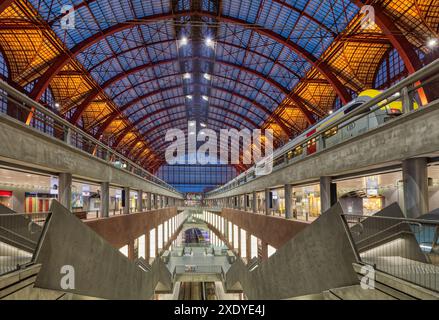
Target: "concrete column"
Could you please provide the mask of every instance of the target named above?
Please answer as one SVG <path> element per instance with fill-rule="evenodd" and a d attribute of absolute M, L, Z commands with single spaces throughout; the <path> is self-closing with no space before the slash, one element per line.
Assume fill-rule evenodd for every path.
<path fill-rule="evenodd" d="M 133 260 L 134 260 L 138 257 L 135 257 L 135 251 L 134 244 L 134 240 L 130 240 L 130 242 L 128 244 L 128 259 Z"/>
<path fill-rule="evenodd" d="M 268 243 L 267 243 L 263 241 L 262 242 L 261 246 L 261 250 L 262 248 L 261 253 L 262 251 L 261 255 L 261 259 L 264 261 L 268 259 Z"/>
<path fill-rule="evenodd" d="M 427 162 L 427 158 L 411 158 L 403 161 L 402 165 L 403 171 L 404 211 L 407 218 L 417 218 L 429 211 L 428 202 L 428 185 Z"/>
<path fill-rule="evenodd" d="M 246 233 L 246 256 L 247 262 L 250 261 L 251 257 L 251 235 L 247 230 Z"/>
<path fill-rule="evenodd" d="M 321 209 L 321 214 L 322 214 L 331 208 L 332 205 L 335 204 L 334 197 L 336 197 L 335 190 L 335 185 L 332 184 L 332 180 L 331 177 L 325 176 L 324 177 L 320 177 L 320 187 Z"/>
<path fill-rule="evenodd" d="M 267 215 L 271 215 L 270 202 L 270 189 L 265 189 L 265 214 Z"/>
<path fill-rule="evenodd" d="M 143 212 L 144 208 L 143 207 L 143 192 L 142 190 L 138 190 L 137 197 L 137 212 Z"/>
<path fill-rule="evenodd" d="M 252 201 L 252 211 L 253 213 L 257 213 L 257 193 L 258 192 L 254 191 L 252 193 L 253 198 Z"/>
<path fill-rule="evenodd" d="M 64 206 L 70 211 L 72 210 L 72 174 L 70 173 L 60 173 L 59 176 L 59 182 L 58 199 L 60 203 Z"/>
<path fill-rule="evenodd" d="M 160 196 L 160 208 L 164 208 L 164 197 L 162 196 Z"/>
<path fill-rule="evenodd" d="M 152 199 L 152 195 L 151 193 L 147 193 L 147 210 L 150 211 L 151 211 L 152 207 L 152 202 L 151 197 Z"/>
<path fill-rule="evenodd" d="M 241 210 L 241 195 L 237 195 L 235 199 L 236 199 L 236 208 L 237 210 Z"/>
<path fill-rule="evenodd" d="M 123 208 L 123 214 L 129 214 L 130 212 L 130 188 L 128 187 L 124 187 L 123 190 L 124 202 L 125 206 Z"/>
<path fill-rule="evenodd" d="M 145 233 L 145 259 L 147 263 L 149 263 L 150 255 L 150 231 L 148 228 Z"/>
<path fill-rule="evenodd" d="M 109 217 L 109 209 L 110 199 L 109 182 L 103 182 L 101 183 L 100 194 L 100 217 L 102 218 Z"/>
<path fill-rule="evenodd" d="M 235 242 L 234 231 L 234 226 L 232 222 L 231 231 L 231 245 L 233 249 L 234 252 L 235 250 L 235 245 L 234 240 Z"/>
<path fill-rule="evenodd" d="M 292 187 L 290 184 L 286 184 L 284 187 L 285 203 L 285 218 L 287 219 L 291 219 L 292 217 Z"/>
<path fill-rule="evenodd" d="M 223 224 L 224 228 L 223 226 L 224 233 L 223 235 L 226 240 L 227 243 L 228 241 L 228 223 L 227 219 L 223 219 Z"/>

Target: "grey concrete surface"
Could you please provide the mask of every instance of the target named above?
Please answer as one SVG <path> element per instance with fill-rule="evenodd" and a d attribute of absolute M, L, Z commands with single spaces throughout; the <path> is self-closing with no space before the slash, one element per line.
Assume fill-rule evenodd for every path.
<path fill-rule="evenodd" d="M 321 216 L 312 224 L 302 231 L 280 248 L 267 260 L 261 263 L 257 268 L 250 272 L 240 258 L 233 264 L 226 275 L 226 290 L 242 289 L 249 299 L 285 299 L 313 294 L 319 294 L 328 289 L 354 285 L 360 283 L 352 267 L 352 263 L 356 261 L 354 250 L 347 235 L 345 227 L 341 217 L 342 211 L 341 205 L 337 204 Z"/>
<path fill-rule="evenodd" d="M 354 285 L 356 286 L 351 286 L 339 288 L 331 289 L 324 293 L 325 300 L 396 300 L 395 298 L 377 289 L 364 289 L 359 285 Z"/>
<path fill-rule="evenodd" d="M 0 113 L 0 138 L 2 142 L 2 146 L 0 149 L 0 160 L 10 163 L 40 169 L 54 173 L 71 173 L 73 177 L 102 182 L 106 181 L 114 185 L 129 187 L 133 189 L 161 194 L 182 199 L 182 194 L 171 191 L 124 170 L 115 167 L 108 164 L 103 160 L 94 157 L 61 141 L 51 137 L 4 115 Z"/>
<path fill-rule="evenodd" d="M 56 201 L 53 201 L 51 208 L 52 216 L 48 221 L 41 242 L 41 246 L 36 255 L 36 262 L 42 265 L 37 277 L 35 287 L 107 299 L 151 299 L 157 286 L 160 290 L 171 290 L 172 286 L 170 273 L 160 259 L 156 259 L 151 268 L 151 272 L 144 272 L 134 262 L 129 260 L 121 253 Z M 74 271 L 74 289 L 63 289 L 60 282 L 64 276 L 61 272 L 62 266 L 72 266 Z"/>
<path fill-rule="evenodd" d="M 41 233 L 42 228 L 38 224 L 31 222 L 33 221 L 29 217 L 22 214 L 18 214 L 14 215 L 16 212 L 3 205 L 0 204 L 0 241 L 27 252 L 33 253 L 35 249 Z"/>
<path fill-rule="evenodd" d="M 417 261 L 426 263 L 428 260 L 427 256 L 423 253 L 409 224 L 403 223 L 399 220 L 389 219 L 381 219 L 381 217 L 398 218 L 404 218 L 404 214 L 397 203 L 393 203 L 374 215 L 362 221 L 361 223 L 350 228 L 356 247 L 358 251 L 364 259 L 378 255 L 394 256 L 398 256 Z"/>
<path fill-rule="evenodd" d="M 439 293 L 420 286 L 414 283 L 409 282 L 406 280 L 397 277 L 387 273 L 376 270 L 375 273 L 375 286 L 384 292 L 398 299 L 403 300 L 412 300 L 416 299 L 427 300 L 439 300 Z M 363 275 L 361 271 L 363 266 L 357 263 L 353 264 L 354 269 L 359 275 L 361 278 Z"/>
<path fill-rule="evenodd" d="M 437 156 L 439 149 L 439 100 L 409 114 L 403 115 L 396 120 L 356 137 L 290 164 L 268 175 L 259 177 L 247 183 L 225 192 L 207 197 L 213 199 L 233 196 L 241 194 L 251 193 L 255 190 L 261 191 L 268 187 L 282 186 L 286 184 L 300 184 L 312 181 L 318 182 L 321 176 L 333 176 L 347 174 L 384 167 L 390 165 L 400 165 L 404 159 L 422 156 Z"/>

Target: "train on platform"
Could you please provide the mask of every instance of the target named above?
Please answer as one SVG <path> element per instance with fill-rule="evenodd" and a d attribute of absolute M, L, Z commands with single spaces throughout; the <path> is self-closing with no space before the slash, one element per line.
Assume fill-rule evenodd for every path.
<path fill-rule="evenodd" d="M 258 171 L 263 173 L 266 169 L 267 161 L 272 161 L 274 169 L 294 158 L 301 158 L 314 153 L 325 148 L 330 147 L 350 138 L 357 136 L 390 120 L 403 114 L 403 105 L 399 96 L 395 96 L 394 101 L 384 101 L 377 106 L 372 113 L 370 108 L 362 111 L 361 113 L 331 128 L 330 124 L 338 121 L 382 93 L 380 90 L 370 89 L 362 92 L 353 100 L 313 125 L 278 149 L 273 152 L 272 159 L 265 158 L 237 177 L 225 185 L 223 188 L 232 185 L 236 186 L 255 178 Z M 317 133 L 324 133 L 317 138 L 307 139 Z M 413 109 L 417 109 L 419 105 L 416 101 L 413 101 Z M 306 139 L 308 141 L 305 146 Z"/>

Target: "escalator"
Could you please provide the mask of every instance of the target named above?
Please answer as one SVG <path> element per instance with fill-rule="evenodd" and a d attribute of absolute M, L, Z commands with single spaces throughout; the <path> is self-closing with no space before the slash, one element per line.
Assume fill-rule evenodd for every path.
<path fill-rule="evenodd" d="M 180 289 L 178 297 L 179 300 L 217 300 L 217 296 L 215 290 L 215 282 L 181 282 Z"/>

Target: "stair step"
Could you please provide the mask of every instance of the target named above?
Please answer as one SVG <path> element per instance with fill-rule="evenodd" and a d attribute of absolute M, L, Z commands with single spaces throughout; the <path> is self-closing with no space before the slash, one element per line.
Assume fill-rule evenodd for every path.
<path fill-rule="evenodd" d="M 364 289 L 359 285 L 351 286 L 333 289 L 328 290 L 331 295 L 323 295 L 329 298 L 328 300 L 338 300 L 332 297 L 334 296 L 340 300 L 396 300 L 395 298 L 377 289 Z"/>

